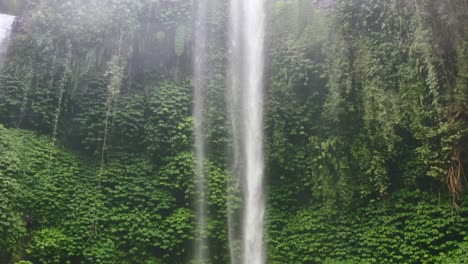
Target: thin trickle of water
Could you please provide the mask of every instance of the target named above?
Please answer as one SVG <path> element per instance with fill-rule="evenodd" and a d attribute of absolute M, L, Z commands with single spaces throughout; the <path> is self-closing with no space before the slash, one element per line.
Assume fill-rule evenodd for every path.
<path fill-rule="evenodd" d="M 235 168 L 243 185 L 243 207 L 242 232 L 242 263 L 249 264 L 260 264 L 265 263 L 265 253 L 263 239 L 264 216 L 265 208 L 263 184 L 264 172 L 263 139 L 263 85 L 264 63 L 265 11 L 264 0 L 231 0 L 230 23 L 230 87 L 229 91 L 232 102 L 229 108 L 232 129 L 234 157 L 233 164 L 240 164 L 240 168 Z M 231 255 L 235 255 L 233 248 L 232 241 L 230 242 Z M 231 261 L 235 261 L 235 257 L 231 257 Z"/>
<path fill-rule="evenodd" d="M 197 0 L 196 5 L 195 34 L 194 61 L 194 107 L 193 111 L 195 120 L 194 129 L 196 162 L 195 183 L 197 196 L 196 201 L 196 211 L 197 217 L 194 259 L 196 263 L 205 263 L 209 255 L 206 236 L 207 213 L 205 196 L 206 192 L 206 184 L 204 163 L 206 158 L 205 147 L 205 142 L 203 122 L 204 96 L 204 87 L 206 84 L 206 60 L 207 28 L 206 20 L 207 10 L 207 0 Z"/>
<path fill-rule="evenodd" d="M 64 97 L 66 83 L 69 77 L 70 73 L 70 65 L 72 58 L 72 48 L 71 41 L 67 39 L 67 54 L 66 58 L 65 67 L 62 77 L 59 83 L 59 93 L 58 102 L 55 114 L 53 131 L 52 138 L 53 145 L 55 145 L 56 141 L 57 141 L 58 129 L 58 125 L 60 117 L 61 109 L 62 109 L 63 95 Z M 53 78 L 51 78 L 51 83 L 49 84 L 53 84 Z M 56 58 L 55 56 L 54 59 L 54 63 L 55 65 Z M 54 64 L 53 69 L 55 66 Z"/>
<path fill-rule="evenodd" d="M 10 42 L 10 38 L 11 32 L 15 18 L 16 17 L 4 14 L 0 14 L 0 67 L 4 66 L 3 65 L 3 62 L 9 47 Z"/>
<path fill-rule="evenodd" d="M 240 1 L 231 1 L 230 6 L 229 19 L 230 17 L 228 46 L 229 50 L 228 85 L 228 89 L 226 95 L 226 100 L 229 120 L 231 128 L 230 135 L 232 139 L 232 153 L 230 167 L 232 176 L 227 182 L 227 207 L 228 229 L 228 237 L 230 260 L 230 264 L 238 264 L 240 261 L 240 253 L 237 247 L 237 243 L 240 237 L 237 228 L 237 223 L 240 221 L 236 218 L 235 207 L 236 197 L 240 182 L 240 178 L 243 174 L 242 167 L 242 150 L 241 152 L 242 138 L 240 132 L 242 125 L 239 112 L 240 108 L 240 91 L 241 71 L 240 66 L 242 65 L 240 59 L 241 52 L 240 37 L 241 9 Z"/>

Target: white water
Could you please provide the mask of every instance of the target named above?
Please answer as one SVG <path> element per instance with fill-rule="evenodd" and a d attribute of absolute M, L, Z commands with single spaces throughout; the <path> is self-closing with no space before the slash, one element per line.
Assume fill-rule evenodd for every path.
<path fill-rule="evenodd" d="M 244 106 L 243 110 L 244 130 L 244 148 L 246 160 L 246 168 L 245 213 L 243 225 L 243 264 L 260 264 L 265 263 L 263 240 L 264 210 L 263 177 L 264 168 L 263 145 L 263 70 L 264 66 L 263 57 L 263 52 L 265 28 L 265 13 L 263 0 L 243 0 L 245 19 L 246 24 L 243 29 L 244 54 L 243 65 L 245 80 Z"/>
<path fill-rule="evenodd" d="M 10 40 L 10 35 L 11 31 L 15 18 L 16 17 L 4 14 L 0 14 L 0 67 L 3 65 L 3 61 L 6 55 L 9 46 Z"/>
<path fill-rule="evenodd" d="M 230 42 L 231 46 L 230 71 L 230 92 L 231 100 L 230 115 L 234 148 L 234 164 L 241 165 L 243 169 L 237 169 L 240 175 L 240 179 L 243 183 L 244 198 L 242 228 L 242 264 L 265 264 L 265 253 L 263 241 L 263 232 L 265 207 L 263 186 L 264 170 L 263 143 L 263 91 L 264 57 L 265 13 L 264 0 L 231 0 L 230 23 Z M 236 261 L 231 255 L 235 255 L 232 244 L 232 234 L 230 234 L 231 261 Z M 228 223 L 232 225 L 233 220 L 229 219 Z M 240 109 L 240 113 L 236 113 L 236 109 Z"/>
<path fill-rule="evenodd" d="M 206 22 L 207 8 L 207 0 L 198 0 L 196 8 L 195 30 L 194 65 L 194 119 L 195 125 L 194 127 L 196 163 L 195 182 L 197 196 L 196 201 L 196 211 L 197 215 L 196 232 L 194 255 L 195 263 L 206 263 L 209 253 L 206 238 L 206 225 L 207 219 L 206 198 L 206 187 L 205 170 L 204 166 L 206 157 L 205 148 L 205 141 L 203 123 L 204 95 L 204 87 L 206 84 L 206 62 L 207 26 Z"/>

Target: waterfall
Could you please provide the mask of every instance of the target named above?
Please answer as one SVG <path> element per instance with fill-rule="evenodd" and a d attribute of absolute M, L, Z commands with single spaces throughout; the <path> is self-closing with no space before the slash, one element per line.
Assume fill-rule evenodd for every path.
<path fill-rule="evenodd" d="M 263 88 L 264 54 L 265 20 L 265 11 L 264 0 L 230 0 L 230 29 L 229 34 L 230 56 L 230 88 L 228 92 L 231 101 L 228 105 L 232 128 L 234 158 L 233 167 L 242 183 L 243 197 L 242 242 L 242 264 L 260 264 L 265 263 L 265 257 L 263 241 L 263 232 L 265 206 L 263 188 L 264 168 L 263 145 Z M 235 262 L 232 234 L 232 213 L 228 213 L 229 230 L 231 261 Z M 228 199 L 228 210 L 231 203 Z"/>
<path fill-rule="evenodd" d="M 265 210 L 263 187 L 264 169 L 263 144 L 263 78 L 264 56 L 265 14 L 264 0 L 230 0 L 229 27 L 229 67 L 228 78 L 229 88 L 226 95 L 233 144 L 232 149 L 231 169 L 235 179 L 227 181 L 227 207 L 229 247 L 231 264 L 236 264 L 240 262 L 247 264 L 265 264 L 265 253 L 263 239 L 264 214 Z M 207 0 L 198 0 L 196 4 L 194 62 L 194 110 L 195 124 L 194 129 L 196 152 L 196 190 L 197 194 L 196 205 L 197 220 L 195 246 L 195 263 L 203 263 L 208 260 L 209 253 L 206 238 L 206 230 L 207 214 L 205 194 L 206 190 L 206 184 L 204 163 L 206 158 L 203 120 L 204 98 L 204 89 L 209 65 L 206 61 L 207 53 Z M 235 211 L 236 189 L 242 185 L 243 201 L 241 240 L 242 253 L 237 252 L 236 242 L 240 237 L 235 227 L 237 222 Z"/>
<path fill-rule="evenodd" d="M 194 64 L 194 104 L 193 109 L 195 121 L 194 127 L 195 147 L 196 160 L 195 183 L 197 196 L 196 201 L 196 210 L 197 218 L 195 244 L 195 259 L 196 263 L 205 263 L 208 258 L 208 248 L 206 238 L 207 211 L 205 198 L 206 194 L 205 163 L 205 141 L 203 121 L 204 99 L 204 88 L 206 84 L 206 75 L 207 71 L 206 67 L 207 21 L 206 23 L 207 7 L 207 0 L 196 0 L 195 31 Z"/>
<path fill-rule="evenodd" d="M 228 89 L 226 95 L 226 102 L 231 129 L 230 134 L 232 141 L 231 173 L 230 178 L 227 182 L 227 207 L 228 229 L 228 237 L 230 260 L 230 264 L 238 264 L 240 260 L 240 253 L 236 247 L 239 237 L 236 226 L 237 221 L 235 211 L 236 191 L 239 187 L 241 174 L 243 176 L 242 155 L 241 147 L 242 143 L 240 132 L 242 125 L 239 112 L 241 96 L 240 91 L 240 77 L 241 69 L 240 56 L 241 52 L 240 47 L 240 22 L 242 21 L 240 17 L 241 12 L 240 7 L 240 1 L 230 1 L 230 11 L 229 16 L 230 20 L 229 27 L 229 37 L 227 45 L 229 50 L 228 85 Z"/>
<path fill-rule="evenodd" d="M 3 65 L 3 64 L 8 48 L 10 41 L 10 35 L 11 31 L 15 18 L 16 17 L 4 14 L 0 14 L 0 69 Z"/>

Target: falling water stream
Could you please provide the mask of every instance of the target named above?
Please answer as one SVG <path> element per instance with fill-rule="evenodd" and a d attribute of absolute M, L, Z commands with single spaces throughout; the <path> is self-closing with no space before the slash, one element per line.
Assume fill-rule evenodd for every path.
<path fill-rule="evenodd" d="M 230 88 L 228 93 L 231 101 L 229 109 L 232 128 L 234 159 L 235 168 L 243 187 L 243 196 L 242 243 L 242 264 L 260 264 L 265 263 L 265 257 L 263 239 L 264 211 L 265 211 L 263 186 L 264 170 L 263 143 L 263 87 L 265 12 L 264 0 L 230 0 L 230 29 L 229 33 L 230 47 Z M 232 243 L 232 233 L 230 236 L 231 263 L 236 261 Z M 233 220 L 228 219 L 228 224 L 232 224 Z M 229 213 L 227 218 L 233 217 Z M 228 201 L 228 206 L 232 203 Z M 229 226 L 229 230 L 234 229 Z"/>
<path fill-rule="evenodd" d="M 196 6 L 195 30 L 194 65 L 194 104 L 193 108 L 194 116 L 194 128 L 196 163 L 195 178 L 196 194 L 197 192 L 196 203 L 196 210 L 197 216 L 195 250 L 195 259 L 196 263 L 205 263 L 209 255 L 206 237 L 206 230 L 207 216 L 206 201 L 205 197 L 206 193 L 206 185 L 204 163 L 205 165 L 205 141 L 203 121 L 204 99 L 204 88 L 206 84 L 206 55 L 207 33 L 207 24 L 206 20 L 207 10 L 207 0 L 198 0 Z"/>
<path fill-rule="evenodd" d="M 227 206 L 228 228 L 228 237 L 230 260 L 230 264 L 238 264 L 240 261 L 240 252 L 236 246 L 240 236 L 238 235 L 237 224 L 238 220 L 235 211 L 236 196 L 240 183 L 240 179 L 243 174 L 242 158 L 241 144 L 242 146 L 242 139 L 240 132 L 242 125 L 240 111 L 241 89 L 240 85 L 241 63 L 240 56 L 241 52 L 240 45 L 241 38 L 240 33 L 240 24 L 242 20 L 240 16 L 241 12 L 240 7 L 240 1 L 230 1 L 229 26 L 229 37 L 227 45 L 229 52 L 229 65 L 227 74 L 228 76 L 228 89 L 226 93 L 226 102 L 231 129 L 230 134 L 232 142 L 232 153 L 230 161 L 231 179 L 227 181 Z"/>
<path fill-rule="evenodd" d="M 11 31 L 15 18 L 16 17 L 4 14 L 0 14 L 0 69 L 3 65 L 3 62 L 7 52 L 10 41 L 10 35 Z"/>
<path fill-rule="evenodd" d="M 263 0 L 242 0 L 245 25 L 242 31 L 242 36 L 243 48 L 242 57 L 243 81 L 245 82 L 242 86 L 245 90 L 242 94 L 244 97 L 242 103 L 243 132 L 244 142 L 243 140 L 246 161 L 245 162 L 245 191 L 244 189 L 245 209 L 243 223 L 243 264 L 260 264 L 265 262 L 263 243 L 264 207 L 263 178 L 264 165 L 263 148 L 263 71 L 264 64 L 263 57 L 265 12 Z"/>
<path fill-rule="evenodd" d="M 227 105 L 231 127 L 232 147 L 232 154 L 231 167 L 235 180 L 228 181 L 227 192 L 228 199 L 227 203 L 228 231 L 230 258 L 231 264 L 236 264 L 240 262 L 246 264 L 265 264 L 265 253 L 263 239 L 264 214 L 265 210 L 263 184 L 264 172 L 263 141 L 263 86 L 265 15 L 264 0 L 230 0 L 228 48 L 230 52 L 228 78 L 229 87 L 227 91 Z M 208 247 L 205 236 L 207 213 L 205 197 L 206 187 L 204 171 L 205 153 L 205 145 L 203 119 L 204 99 L 204 87 L 206 83 L 206 74 L 210 65 L 206 63 L 207 51 L 207 0 L 199 0 L 196 5 L 194 63 L 194 102 L 196 159 L 197 219 L 197 225 L 195 249 L 195 263 L 204 263 L 208 256 Z M 242 219 L 236 219 L 234 211 L 235 189 L 242 185 L 241 191 L 243 195 L 242 214 Z M 242 252 L 238 252 L 236 242 L 241 239 L 241 248 Z M 235 226 L 239 221 L 242 226 L 240 231 Z"/>

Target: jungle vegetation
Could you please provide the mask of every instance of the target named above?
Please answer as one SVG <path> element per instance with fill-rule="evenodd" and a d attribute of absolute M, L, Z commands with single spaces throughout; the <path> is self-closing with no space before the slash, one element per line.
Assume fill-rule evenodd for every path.
<path fill-rule="evenodd" d="M 266 185 L 268 201 L 267 229 L 268 263 L 468 263 L 468 207 L 463 191 L 467 187 L 468 141 L 468 2 L 464 0 L 339 0 L 333 1 L 268 0 L 267 66 L 265 84 Z M 1 11 L 20 15 L 14 27 L 6 62 L 0 77 L 0 263 L 190 263 L 194 238 L 194 167 L 192 95 L 193 2 L 185 0 L 29 0 L 25 1 L 3 1 Z M 205 115 L 208 158 L 206 169 L 208 177 L 209 240 L 212 263 L 228 263 L 226 208 L 227 155 L 230 142 L 225 100 L 227 56 L 226 42 L 228 1 L 211 0 L 208 15 L 210 52 Z"/>

